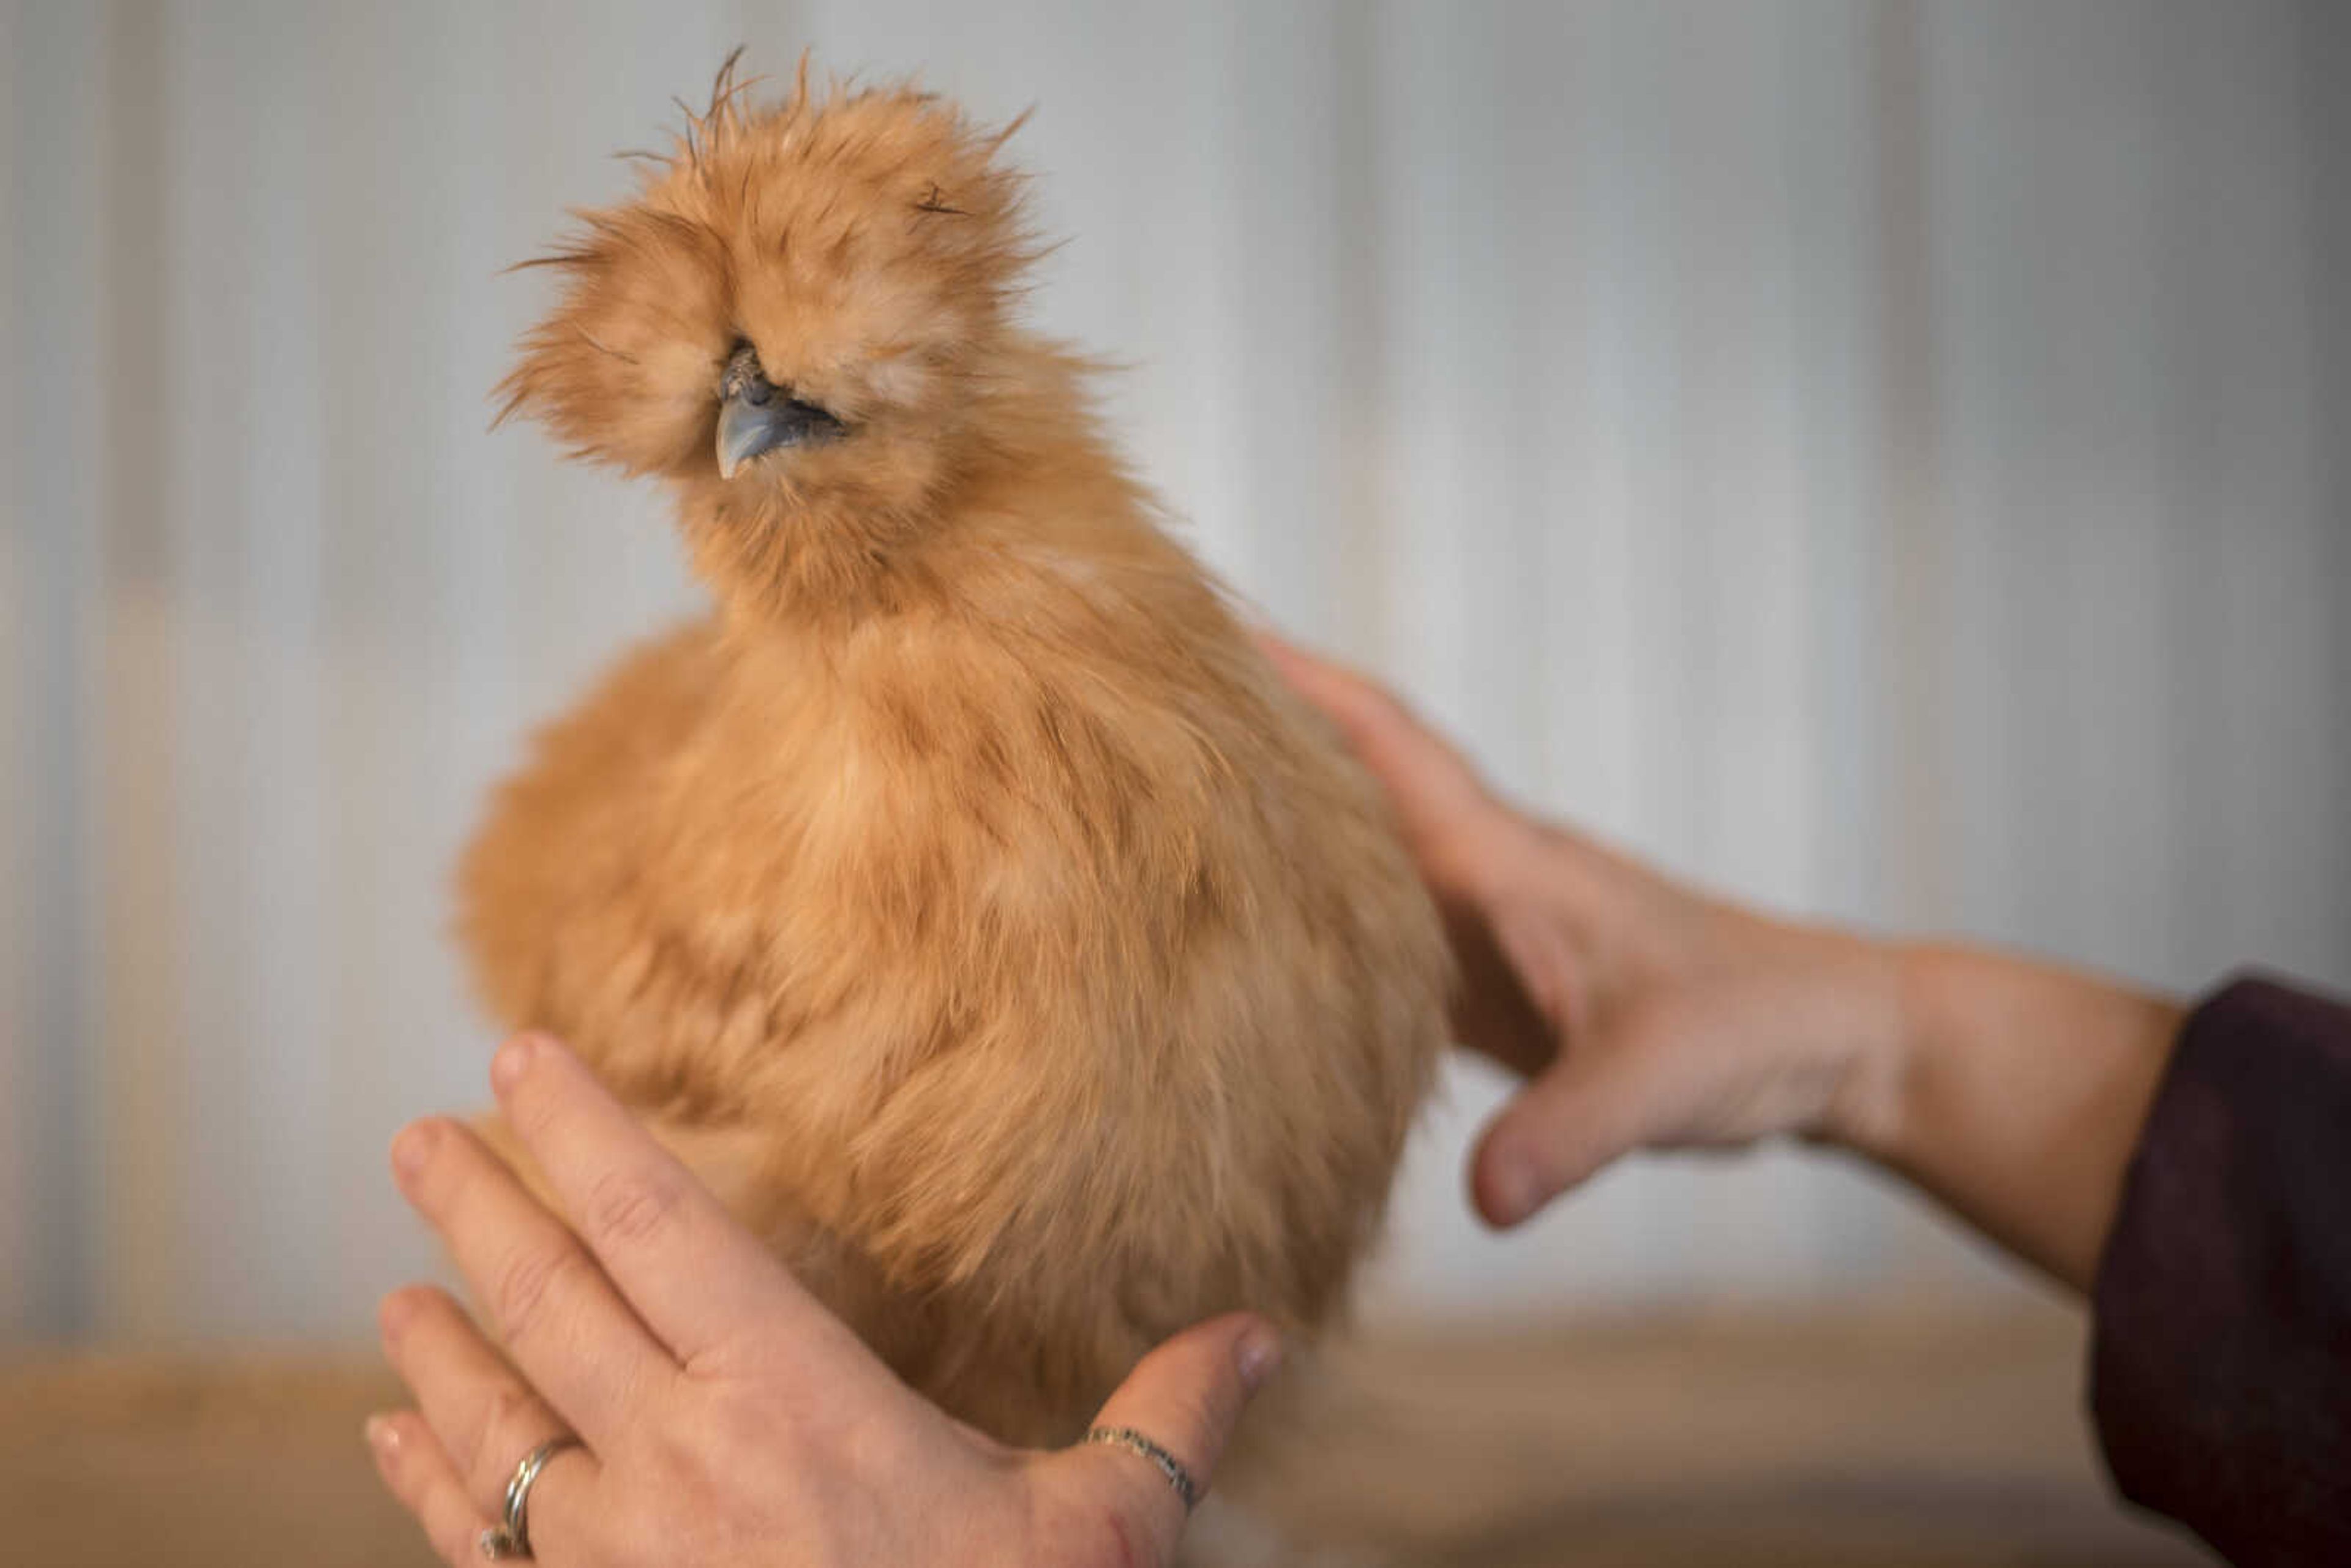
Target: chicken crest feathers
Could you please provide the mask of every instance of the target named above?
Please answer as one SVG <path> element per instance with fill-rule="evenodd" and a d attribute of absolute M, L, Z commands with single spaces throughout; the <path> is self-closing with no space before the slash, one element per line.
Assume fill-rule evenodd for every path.
<path fill-rule="evenodd" d="M 737 78 L 737 52 L 720 71 L 705 110 L 689 110 L 669 154 L 644 154 L 639 191 L 615 206 L 573 210 L 580 227 L 552 251 L 519 265 L 560 272 L 565 285 L 558 308 L 524 338 L 520 361 L 497 389 L 499 422 L 517 415 L 540 420 L 574 455 L 637 474 L 676 477 L 701 471 L 715 415 L 709 395 L 736 341 L 755 340 L 777 377 L 817 392 L 844 415 L 909 414 L 938 421 L 999 339 L 1027 269 L 1043 252 L 1024 216 L 1021 174 L 998 162 L 999 151 L 1028 116 L 989 130 L 913 83 L 810 85 L 805 55 L 791 93 L 765 107 L 751 101 L 758 79 Z"/>

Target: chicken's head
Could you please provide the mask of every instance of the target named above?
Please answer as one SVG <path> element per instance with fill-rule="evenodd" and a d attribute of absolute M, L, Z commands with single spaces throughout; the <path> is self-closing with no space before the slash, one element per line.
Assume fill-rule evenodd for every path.
<path fill-rule="evenodd" d="M 774 106 L 751 106 L 728 61 L 705 114 L 690 117 L 671 154 L 653 159 L 632 200 L 578 214 L 585 228 L 538 264 L 560 270 L 567 283 L 556 309 L 524 338 L 521 361 L 501 387 L 506 411 L 540 419 L 579 455 L 681 485 L 691 527 L 767 534 L 736 540 L 737 552 L 849 516 L 877 531 L 916 527 L 986 436 L 986 405 L 1006 361 L 1010 306 L 1037 249 L 1020 217 L 1019 177 L 995 162 L 1007 131 L 983 131 L 935 97 L 906 87 L 810 89 L 804 63 L 797 89 Z"/>

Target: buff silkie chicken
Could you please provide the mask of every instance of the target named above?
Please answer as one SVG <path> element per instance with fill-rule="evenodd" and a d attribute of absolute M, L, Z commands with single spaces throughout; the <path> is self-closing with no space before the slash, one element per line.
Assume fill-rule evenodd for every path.
<path fill-rule="evenodd" d="M 580 456 L 664 482 L 713 612 L 628 655 L 502 787 L 460 870 L 460 933 L 497 1019 L 560 1036 L 911 1384 L 964 1419 L 1010 1442 L 1066 1442 L 1145 1349 L 1196 1320 L 1248 1306 L 1311 1340 L 1368 1246 L 1443 1040 L 1449 962 L 1438 920 L 1372 783 L 1282 684 L 1107 441 L 1090 403 L 1087 362 L 1022 328 L 1014 310 L 1037 251 L 1000 144 L 935 98 L 906 88 L 810 90 L 804 66 L 795 92 L 755 110 L 730 75 L 638 191 L 544 259 L 564 284 L 501 392 Z"/>

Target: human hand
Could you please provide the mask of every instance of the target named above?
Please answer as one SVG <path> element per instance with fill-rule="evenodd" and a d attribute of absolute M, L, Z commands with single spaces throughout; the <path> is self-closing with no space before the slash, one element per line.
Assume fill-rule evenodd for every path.
<path fill-rule="evenodd" d="M 384 1479 L 452 1568 L 475 1563 L 517 1460 L 549 1438 L 575 1434 L 581 1446 L 557 1452 L 528 1495 L 531 1552 L 549 1568 L 1015 1563 L 1061 1568 L 1166 1563 L 1186 1514 L 1167 1477 L 1133 1452 L 1097 1443 L 1050 1454 L 1010 1449 L 949 1418 L 898 1381 L 553 1041 L 523 1036 L 500 1051 L 491 1072 L 502 1109 L 579 1234 L 538 1202 L 467 1129 L 441 1118 L 413 1124 L 393 1143 L 400 1189 L 443 1237 L 512 1358 L 511 1365 L 446 1292 L 415 1285 L 388 1295 L 380 1312 L 385 1351 L 420 1407 L 371 1419 L 368 1437 Z M 1205 1488 L 1246 1402 L 1279 1361 L 1279 1340 L 1264 1321 L 1237 1312 L 1195 1327 L 1147 1355 L 1100 1414 L 1100 1424 L 1149 1433 Z"/>
<path fill-rule="evenodd" d="M 1361 676 L 1261 633 L 1262 643 L 1292 686 L 1330 717 L 1388 794 L 1407 844 L 1445 916 L 1462 974 L 1455 1026 L 1462 1041 L 1532 1078 L 1486 1129 L 1471 1162 L 1470 1186 L 1479 1211 L 1494 1225 L 1513 1225 L 1635 1148 L 1739 1147 L 1775 1134 L 1797 1134 L 1880 1153 L 1890 1139 L 1907 1043 L 1900 960 L 1893 949 L 1851 936 L 1767 918 L 1702 895 L 1567 830 L 1534 820 L 1497 798 L 1466 761 L 1387 692 Z"/>

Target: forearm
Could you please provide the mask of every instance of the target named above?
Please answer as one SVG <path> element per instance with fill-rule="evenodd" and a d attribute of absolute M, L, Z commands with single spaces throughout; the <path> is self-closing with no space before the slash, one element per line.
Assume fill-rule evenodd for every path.
<path fill-rule="evenodd" d="M 2185 1013 L 2178 1004 L 2061 968 L 2004 955 L 1956 947 L 1912 947 L 1898 951 L 1904 1033 L 1877 1114 L 1848 1138 L 1856 1148 L 1911 1181 L 1988 1237 L 2075 1290 L 2087 1291 L 2111 1229 L 2131 1159 Z"/>

